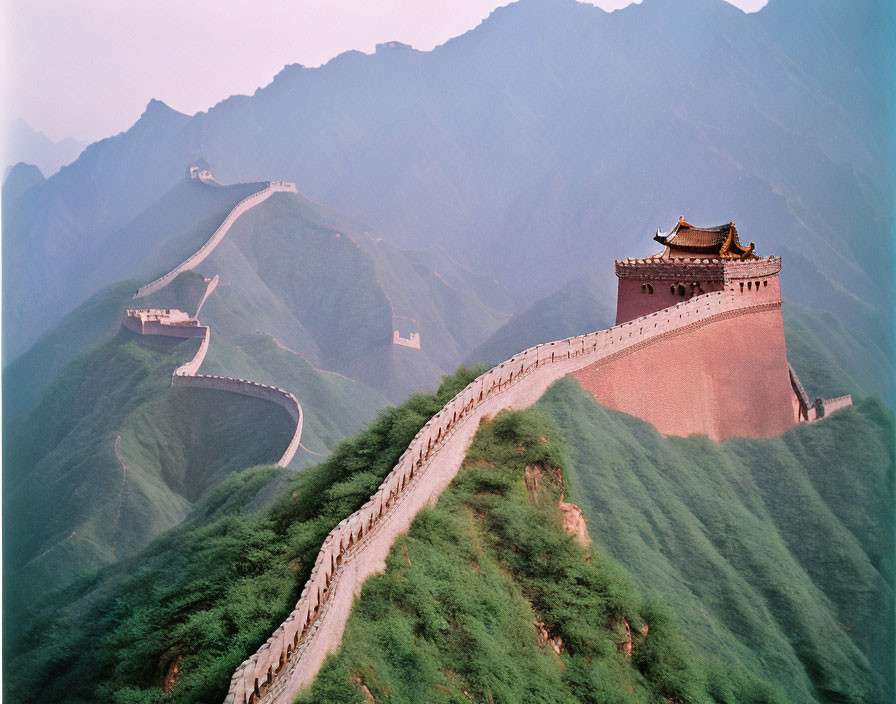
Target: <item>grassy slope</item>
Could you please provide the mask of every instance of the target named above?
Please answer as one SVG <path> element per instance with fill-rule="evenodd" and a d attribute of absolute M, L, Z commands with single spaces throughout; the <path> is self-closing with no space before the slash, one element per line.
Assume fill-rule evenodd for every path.
<path fill-rule="evenodd" d="M 262 330 L 316 364 L 355 377 L 396 401 L 416 389 L 434 385 L 441 374 L 455 367 L 469 346 L 483 339 L 501 324 L 505 316 L 485 305 L 474 291 L 482 285 L 476 276 L 454 266 L 449 274 L 452 284 L 426 264 L 426 253 L 404 253 L 368 233 L 365 225 L 294 194 L 278 194 L 242 217 L 210 258 L 199 267 L 200 272 L 220 273 L 224 284 L 207 309 L 209 324 L 231 337 Z M 418 320 L 423 349 L 411 351 L 392 345 L 392 313 Z M 434 265 L 446 264 L 444 258 L 432 253 Z"/>
<path fill-rule="evenodd" d="M 300 702 L 368 702 L 365 686 L 377 702 L 583 702 L 623 704 L 669 701 L 712 702 L 781 702 L 770 685 L 759 682 L 740 669 L 696 658 L 678 631 L 673 614 L 657 602 L 643 600 L 625 573 L 601 551 L 584 549 L 562 531 L 557 502 L 562 494 L 549 469 L 569 465 L 563 443 L 554 437 L 551 424 L 534 413 L 501 412 L 494 421 L 481 427 L 458 476 L 433 508 L 425 509 L 392 548 L 384 575 L 369 579 L 350 619 L 340 651 L 328 659 L 310 691 L 300 697 Z M 542 468 L 541 491 L 530 495 L 523 478 L 526 466 Z M 625 638 L 624 618 L 634 631 L 632 657 L 626 657 L 617 647 Z M 536 634 L 537 622 L 563 644 L 559 655 Z"/>
<path fill-rule="evenodd" d="M 762 441 L 735 439 L 718 446 L 701 437 L 665 439 L 640 420 L 601 407 L 571 379 L 564 379 L 549 390 L 538 406 L 556 420 L 570 452 L 572 489 L 586 516 L 592 536 L 635 576 L 640 587 L 662 594 L 682 616 L 684 631 L 702 653 L 713 653 L 781 683 L 792 701 L 868 702 L 889 701 L 893 694 L 893 420 L 881 402 L 869 399 L 818 424 L 799 427 L 778 438 Z"/>
<path fill-rule="evenodd" d="M 204 279 L 197 274 L 187 273 L 178 277 L 161 292 L 136 301 L 131 297 L 138 284 L 137 280 L 123 281 L 100 291 L 83 304 L 67 315 L 55 326 L 43 334 L 29 350 L 11 362 L 3 371 L 3 411 L 7 418 L 18 416 L 32 408 L 66 364 L 84 352 L 99 345 L 114 335 L 119 328 L 123 309 L 135 307 L 175 307 L 193 312 L 205 289 Z"/>
<path fill-rule="evenodd" d="M 731 441 L 720 447 L 701 439 L 664 439 L 641 421 L 599 407 L 569 378 L 551 388 L 536 412 L 503 415 L 478 441 L 465 470 L 435 509 L 424 512 L 390 554 L 388 574 L 369 582 L 349 626 L 349 640 L 315 685 L 316 701 L 348 701 L 364 696 L 352 678 L 359 677 L 383 701 L 414 701 L 418 693 L 464 702 L 463 689 L 496 701 L 656 701 L 657 692 L 681 692 L 691 702 L 812 701 L 814 685 L 849 693 L 821 701 L 876 701 L 873 689 L 885 687 L 887 648 L 892 648 L 892 530 L 892 462 L 892 418 L 874 401 L 769 441 Z M 232 669 L 261 643 L 291 607 L 327 530 L 366 500 L 423 422 L 469 377 L 460 374 L 437 397 L 415 396 L 398 409 L 388 409 L 368 430 L 342 445 L 327 462 L 291 478 L 281 500 L 257 514 L 246 514 L 236 497 L 219 512 L 205 507 L 137 555 L 44 600 L 11 667 L 7 687 L 14 689 L 21 675 L 31 682 L 20 701 L 64 696 L 74 702 L 213 701 L 222 698 Z M 590 565 L 581 561 L 585 553 L 558 532 L 553 502 L 530 504 L 518 480 L 521 465 L 562 466 L 568 490 L 584 509 L 595 544 Z M 619 617 L 650 626 L 647 639 L 636 638 L 632 661 L 614 654 Z M 536 613 L 567 646 L 559 659 L 534 640 Z M 157 689 L 161 674 L 181 655 L 178 686 L 166 697 Z M 863 473 L 830 470 L 843 456 L 864 467 Z M 211 503 L 243 495 L 225 483 Z M 249 471 L 227 481 L 266 484 Z M 551 415 L 559 431 L 543 425 Z M 787 699 L 772 690 L 787 688 Z"/>
<path fill-rule="evenodd" d="M 288 443 L 294 426 L 286 411 L 270 402 L 214 390 L 167 389 L 171 368 L 194 354 L 198 341 L 167 338 L 141 338 L 123 329 L 115 338 L 67 366 L 31 413 L 7 423 L 4 429 L 4 527 L 7 606 L 20 606 L 49 588 L 64 584 L 84 570 L 93 569 L 131 553 L 153 536 L 182 520 L 192 504 L 227 473 L 263 461 L 276 462 Z M 127 469 L 126 475 L 115 453 L 115 439 L 121 435 L 118 452 Z"/>
<path fill-rule="evenodd" d="M 117 328 L 122 308 L 132 305 L 130 281 L 105 291 L 73 313 L 5 371 L 4 408 L 7 419 L 4 452 L 7 505 L 18 506 L 27 493 L 27 514 L 18 508 L 16 526 L 6 535 L 13 570 L 31 562 L 17 577 L 16 585 L 33 578 L 38 593 L 47 587 L 64 584 L 84 569 L 91 569 L 132 552 L 152 536 L 182 520 L 194 500 L 228 472 L 262 461 L 276 461 L 285 446 L 283 411 L 270 403 L 219 392 L 167 388 L 167 377 L 175 362 L 168 352 L 178 346 L 177 360 L 191 357 L 198 341 L 133 336 L 124 331 L 112 338 L 107 330 Z M 257 380 L 285 387 L 298 396 L 305 415 L 303 446 L 323 455 L 365 423 L 387 401 L 365 385 L 316 371 L 305 360 L 278 347 L 267 336 L 251 335 L 233 342 L 213 329 L 211 350 L 201 371 Z M 194 309 L 206 287 L 202 276 L 188 271 L 160 292 L 141 300 L 141 305 Z M 120 452 L 129 468 L 127 492 L 121 500 L 120 527 L 110 528 L 109 495 L 120 493 L 121 469 L 112 449 L 116 434 L 121 434 Z M 318 457 L 300 448 L 292 464 L 299 469 Z M 91 346 L 90 335 L 106 343 L 72 362 L 80 348 Z M 131 336 L 143 348 L 142 357 L 122 343 Z M 215 400 L 220 396 L 231 411 L 223 415 Z M 111 363 L 113 375 L 103 379 L 100 370 Z M 60 429 L 52 441 L 46 442 L 46 430 Z M 18 475 L 30 477 L 19 486 Z M 179 439 L 169 447 L 168 435 Z"/>
<path fill-rule="evenodd" d="M 872 341 L 857 333 L 850 333 L 832 313 L 788 302 L 783 308 L 788 354 L 810 396 L 833 397 L 847 393 L 872 394 L 883 398 L 892 408 L 896 407 L 896 372 L 883 351 Z"/>
<path fill-rule="evenodd" d="M 386 405 L 386 399 L 363 384 L 334 374 L 321 373 L 301 357 L 279 347 L 269 335 L 250 333 L 231 340 L 222 340 L 215 336 L 202 368 L 202 373 L 223 374 L 278 385 L 294 393 L 302 405 L 304 413 L 302 444 L 313 452 L 327 454 L 342 440 L 370 421 L 375 410 Z M 295 469 L 317 461 L 317 457 L 300 448 L 292 464 Z"/>
<path fill-rule="evenodd" d="M 264 485 L 271 483 L 254 470 L 229 478 L 182 524 L 164 534 L 131 559 L 124 560 L 46 597 L 34 613 L 3 679 L 7 698 L 16 691 L 15 701 L 117 702 L 199 702 L 223 700 L 234 667 L 251 654 L 289 613 L 311 569 L 323 538 L 335 524 L 361 506 L 380 483 L 423 423 L 476 374 L 463 371 L 445 382 L 437 396 L 414 395 L 399 408 L 385 409 L 368 429 L 342 444 L 327 461 L 300 474 L 291 474 L 281 498 L 271 507 L 254 514 L 240 509 Z M 176 656 L 183 655 L 178 685 L 170 697 L 163 697 L 158 687 L 161 674 Z M 250 496 L 237 487 L 247 482 L 254 488 Z"/>

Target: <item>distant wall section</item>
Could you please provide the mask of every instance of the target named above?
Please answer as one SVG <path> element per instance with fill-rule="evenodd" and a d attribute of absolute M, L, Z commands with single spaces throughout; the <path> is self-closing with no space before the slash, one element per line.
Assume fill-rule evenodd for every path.
<path fill-rule="evenodd" d="M 184 386 L 228 391 L 271 401 L 286 409 L 296 424 L 294 432 L 290 442 L 277 464 L 282 467 L 288 466 L 300 446 L 303 424 L 303 413 L 301 405 L 293 394 L 281 388 L 243 379 L 210 375 L 199 375 L 198 371 L 206 356 L 210 343 L 211 331 L 208 326 L 200 325 L 198 320 L 181 311 L 173 309 L 137 309 L 124 311 L 123 325 L 137 334 L 190 338 L 202 337 L 202 341 L 194 357 L 174 370 L 171 379 L 171 386 Z M 218 277 L 209 280 L 200 307 L 217 284 Z"/>
<path fill-rule="evenodd" d="M 286 192 L 297 193 L 295 184 L 283 181 L 271 181 L 265 188 L 249 196 L 238 203 L 230 212 L 225 219 L 208 240 L 194 253 L 167 273 L 155 280 L 137 289 L 134 298 L 141 298 L 162 289 L 177 277 L 182 272 L 193 269 L 208 257 L 222 240 L 239 217 L 250 209 L 262 203 L 275 193 L 280 192 Z M 200 177 L 204 182 L 208 182 L 204 177 Z"/>

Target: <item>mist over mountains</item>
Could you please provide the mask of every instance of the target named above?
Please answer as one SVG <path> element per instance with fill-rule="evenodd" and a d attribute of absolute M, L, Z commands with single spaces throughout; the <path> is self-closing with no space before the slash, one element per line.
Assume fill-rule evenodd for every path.
<path fill-rule="evenodd" d="M 69 137 L 55 142 L 42 132 L 36 130 L 23 120 L 17 119 L 7 127 L 4 137 L 4 178 L 6 178 L 8 171 L 13 165 L 23 162 L 37 166 L 45 176 L 53 175 L 62 167 L 76 160 L 88 143 Z"/>
<path fill-rule="evenodd" d="M 89 294 L 69 295 L 67 284 L 80 275 L 63 264 L 104 241 L 170 188 L 190 161 L 204 157 L 223 183 L 278 178 L 294 180 L 302 192 L 374 225 L 393 243 L 408 248 L 439 244 L 468 267 L 494 275 L 515 293 L 518 311 L 583 272 L 607 272 L 613 258 L 651 253 L 650 232 L 683 214 L 695 222 L 737 221 L 739 230 L 763 252 L 785 256 L 784 296 L 831 310 L 866 334 L 889 323 L 890 271 L 893 169 L 879 145 L 889 146 L 887 103 L 894 81 L 886 40 L 890 19 L 884 2 L 851 3 L 774 0 L 760 12 L 748 15 L 720 0 L 650 0 L 611 14 L 570 0 L 525 0 L 497 10 L 477 28 L 427 53 L 395 43 L 380 46 L 374 56 L 348 51 L 317 70 L 292 65 L 252 96 L 236 96 L 190 118 L 153 100 L 131 130 L 90 146 L 77 161 L 11 207 L 40 214 L 3 225 L 9 239 L 29 246 L 5 258 L 5 266 L 35 277 L 52 271 L 62 285 L 55 291 L 32 291 L 22 298 L 6 284 L 20 318 L 8 327 L 6 354 L 23 351 L 43 329 Z"/>
<path fill-rule="evenodd" d="M 350 51 L 315 69 L 287 65 L 268 86 L 189 117 L 154 99 L 131 129 L 89 146 L 76 161 L 48 177 L 34 164 L 16 163 L 3 183 L 3 552 L 7 699 L 121 703 L 221 701 L 234 681 L 242 699 L 284 669 L 275 659 L 241 666 L 286 618 L 312 574 L 304 629 L 277 642 L 343 632 L 320 619 L 357 599 L 340 656 L 329 660 L 306 700 L 561 701 L 867 704 L 892 699 L 894 558 L 894 201 L 895 11 L 883 0 L 774 0 L 748 15 L 721 0 L 647 0 L 612 14 L 572 0 L 521 0 L 496 10 L 476 28 L 427 53 L 390 41 L 370 55 Z M 612 326 L 616 291 L 612 260 L 656 252 L 651 234 L 682 216 L 701 226 L 735 221 L 745 245 L 782 257 L 783 306 L 776 295 L 667 309 L 593 343 L 550 342 Z M 530 403 L 545 389 L 531 372 L 616 361 L 683 334 L 651 366 L 696 391 L 679 402 L 658 390 L 655 406 L 675 415 L 737 380 L 751 401 L 777 383 L 785 410 L 807 420 L 812 396 L 834 397 L 836 415 L 762 440 L 740 437 L 769 407 L 712 402 L 705 414 L 740 414 L 735 438 L 663 437 L 647 421 L 603 407 L 572 377 L 555 382 L 532 411 L 491 414 L 492 409 Z M 386 562 L 387 572 L 339 602 L 325 600 L 339 564 L 366 571 L 378 525 L 393 533 L 412 506 L 419 513 Z M 122 311 L 137 307 L 185 311 L 166 327 L 122 328 Z M 224 386 L 182 389 L 171 374 L 190 358 Z M 298 417 L 253 394 L 256 385 L 276 386 L 302 405 Z M 574 512 L 595 541 L 590 554 L 562 529 Z M 452 456 L 469 450 L 467 462 L 437 503 Z M 760 312 L 736 344 L 721 325 Z M 632 379 L 651 378 L 634 362 L 620 381 L 621 395 L 634 396 Z M 543 348 L 481 377 L 478 372 L 540 342 Z M 206 337 L 183 340 L 172 327 L 199 321 Z M 754 362 L 775 334 L 778 366 Z M 418 486 L 431 493 L 427 506 L 402 501 Z M 460 447 L 467 427 L 482 422 L 475 445 Z M 162 275 L 166 284 L 135 300 L 134 292 Z M 692 351 L 715 346 L 705 373 Z M 272 465 L 296 442 L 288 468 Z"/>

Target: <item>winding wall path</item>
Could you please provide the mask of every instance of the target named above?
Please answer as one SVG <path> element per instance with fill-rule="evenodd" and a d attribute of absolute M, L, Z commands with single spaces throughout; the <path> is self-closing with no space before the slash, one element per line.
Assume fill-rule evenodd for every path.
<path fill-rule="evenodd" d="M 170 324 L 154 321 L 140 321 L 139 311 L 127 310 L 122 324 L 134 332 L 145 335 L 158 335 L 185 338 L 202 337 L 202 342 L 193 358 L 173 371 L 170 385 L 223 390 L 272 401 L 286 409 L 296 424 L 295 430 L 288 446 L 276 465 L 286 468 L 300 446 L 303 427 L 303 413 L 301 405 L 293 394 L 281 388 L 249 380 L 223 376 L 199 374 L 198 371 L 209 349 L 211 332 L 208 326 L 198 324 L 195 316 L 186 323 Z M 207 297 L 217 285 L 218 275 L 209 281 L 204 295 L 197 309 L 197 315 Z"/>
<path fill-rule="evenodd" d="M 288 192 L 297 193 L 295 184 L 282 181 L 271 181 L 265 188 L 245 198 L 234 207 L 208 240 L 195 252 L 169 272 L 138 289 L 132 298 L 140 298 L 160 290 L 176 278 L 178 274 L 196 267 L 210 255 L 225 236 L 236 220 L 248 210 L 262 203 L 275 193 L 280 192 Z"/>
<path fill-rule="evenodd" d="M 225 704 L 271 703 L 289 704 L 303 687 L 311 683 L 327 654 L 338 648 L 354 599 L 367 577 L 383 570 L 390 547 L 397 536 L 407 531 L 418 510 L 435 501 L 456 475 L 482 419 L 505 409 L 523 410 L 536 402 L 553 382 L 571 372 L 599 362 L 610 362 L 667 338 L 722 320 L 759 313 L 782 306 L 780 301 L 758 301 L 747 294 L 728 290 L 704 294 L 676 305 L 599 332 L 532 347 L 479 376 L 424 425 L 374 495 L 360 509 L 338 524 L 324 541 L 309 578 L 292 613 L 259 650 L 239 666 L 233 676 Z"/>

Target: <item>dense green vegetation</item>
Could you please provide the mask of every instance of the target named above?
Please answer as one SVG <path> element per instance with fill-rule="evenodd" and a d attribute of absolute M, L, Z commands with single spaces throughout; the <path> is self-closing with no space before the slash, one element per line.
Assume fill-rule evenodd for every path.
<path fill-rule="evenodd" d="M 367 583 L 339 654 L 328 661 L 306 701 L 365 701 L 364 685 L 380 701 L 432 701 L 514 701 L 681 702 L 878 702 L 891 695 L 893 562 L 893 424 L 887 409 L 874 399 L 769 441 L 732 440 L 719 447 L 702 438 L 663 438 L 642 421 L 600 407 L 569 378 L 554 384 L 533 412 L 503 414 L 479 432 L 460 475 L 434 508 L 425 510 L 390 553 L 387 573 Z M 385 410 L 365 432 L 341 444 L 327 461 L 296 476 L 265 467 L 231 476 L 199 502 L 189 518 L 134 556 L 47 596 L 34 611 L 7 671 L 7 695 L 27 680 L 18 701 L 189 702 L 221 699 L 233 669 L 267 637 L 294 604 L 327 531 L 367 500 L 421 425 L 473 376 L 462 369 L 433 396 L 415 395 L 399 408 Z M 560 532 L 556 503 L 560 488 L 550 482 L 555 468 L 561 469 L 567 495 L 583 508 L 595 545 L 588 551 Z M 542 493 L 531 495 L 521 480 L 524 466 L 540 468 Z M 618 652 L 625 619 L 633 630 L 632 658 Z M 177 663 L 177 685 L 166 695 L 160 685 Z M 563 643 L 559 657 L 544 637 Z"/>
<path fill-rule="evenodd" d="M 223 700 L 232 671 L 268 637 L 292 608 L 326 534 L 339 521 L 361 506 L 371 495 L 424 422 L 477 374 L 463 369 L 443 383 L 436 395 L 415 394 L 400 407 L 385 409 L 367 430 L 342 443 L 327 461 L 303 473 L 284 476 L 265 468 L 230 477 L 184 523 L 169 531 L 132 558 L 120 562 L 48 596 L 34 612 L 3 679 L 7 697 L 15 701 L 180 702 Z M 168 697 L 159 688 L 169 665 L 181 657 L 177 685 Z M 263 497 L 283 494 L 267 509 Z"/>
<path fill-rule="evenodd" d="M 792 702 L 891 702 L 893 694 L 894 580 L 894 429 L 892 415 L 878 399 L 868 399 L 817 424 L 801 426 L 770 440 L 731 439 L 719 447 L 703 437 L 662 438 L 650 424 L 600 406 L 569 377 L 552 386 L 537 406 L 554 419 L 569 450 L 571 494 L 584 511 L 592 537 L 631 572 L 642 589 L 661 594 L 681 617 L 683 631 L 700 652 L 712 654 L 780 684 Z"/>
<path fill-rule="evenodd" d="M 4 424 L 4 545 L 5 603 L 12 614 L 46 589 L 66 583 L 83 570 L 96 568 L 128 554 L 185 517 L 193 503 L 230 472 L 261 462 L 277 462 L 292 436 L 295 424 L 283 408 L 266 401 L 215 390 L 167 388 L 172 368 L 194 354 L 199 340 L 141 337 L 123 329 L 114 339 L 69 364 L 30 413 Z"/>
<path fill-rule="evenodd" d="M 300 702 L 368 702 L 365 686 L 377 703 L 448 702 L 543 703 L 547 702 L 625 704 L 639 702 L 784 702 L 773 687 L 735 669 L 697 657 L 681 634 L 673 612 L 656 599 L 645 600 L 622 569 L 599 549 L 585 549 L 562 531 L 558 504 L 563 492 L 556 470 L 568 467 L 567 452 L 550 424 L 534 412 L 503 412 L 479 430 L 459 474 L 434 508 L 423 509 L 407 534 L 397 540 L 390 553 L 385 574 L 367 580 L 338 654 L 328 659 L 311 689 L 300 698 Z M 539 492 L 523 480 L 526 467 L 539 473 Z M 631 627 L 632 656 L 620 652 Z M 561 646 L 558 655 L 547 638 Z"/>

